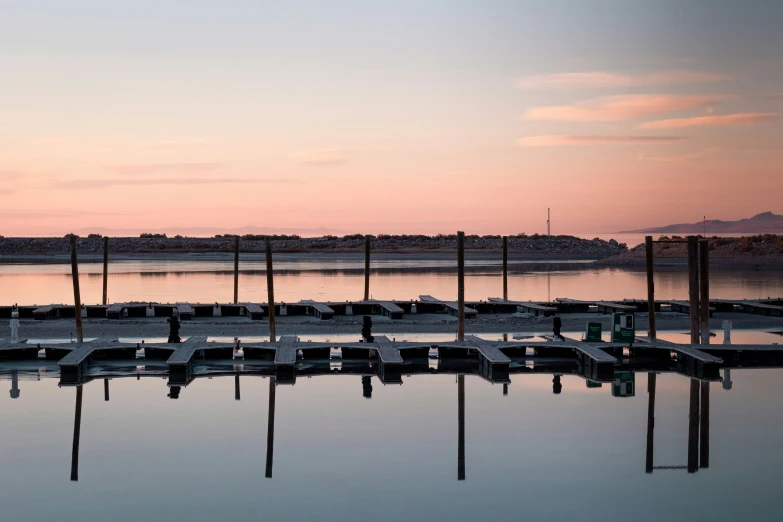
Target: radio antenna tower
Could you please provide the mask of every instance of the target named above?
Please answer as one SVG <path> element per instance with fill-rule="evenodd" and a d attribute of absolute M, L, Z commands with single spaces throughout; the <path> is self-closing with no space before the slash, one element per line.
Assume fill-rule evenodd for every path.
<path fill-rule="evenodd" d="M 548 208 L 547 211 L 547 236 L 550 237 L 551 235 L 551 225 L 550 212 L 550 208 Z"/>

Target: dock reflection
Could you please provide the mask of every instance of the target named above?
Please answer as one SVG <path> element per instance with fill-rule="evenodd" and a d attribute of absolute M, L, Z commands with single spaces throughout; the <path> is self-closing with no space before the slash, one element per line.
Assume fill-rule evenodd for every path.
<path fill-rule="evenodd" d="M 276 385 L 275 378 L 271 377 L 269 383 L 269 394 L 268 415 L 267 438 L 266 464 L 265 473 L 265 478 L 272 478 L 273 466 L 274 440 L 275 409 L 276 393 Z"/>
<path fill-rule="evenodd" d="M 649 372 L 648 377 L 648 404 L 645 471 L 652 474 L 654 470 L 685 470 L 689 473 L 695 473 L 701 468 L 709 468 L 710 426 L 710 381 L 701 382 L 696 379 L 690 379 L 687 465 L 663 465 L 655 466 L 654 461 L 655 400 L 657 377 L 655 373 Z"/>
<path fill-rule="evenodd" d="M 465 476 L 465 388 L 464 375 L 457 376 L 458 390 L 458 481 L 464 481 L 466 477 Z"/>
<path fill-rule="evenodd" d="M 79 451 L 80 434 L 83 392 L 83 386 L 78 386 L 76 389 L 76 397 L 74 423 L 73 441 L 72 452 L 71 472 L 70 481 L 78 481 Z"/>
<path fill-rule="evenodd" d="M 648 392 L 645 473 L 652 473 L 657 470 L 686 470 L 690 474 L 709 467 L 710 449 L 710 382 L 702 382 L 696 379 L 690 379 L 687 464 L 655 465 L 655 418 L 657 373 L 647 371 L 647 388 Z M 456 375 L 457 391 L 457 481 L 466 481 L 466 404 L 465 375 Z M 266 459 L 264 476 L 271 479 L 273 475 L 276 396 L 276 388 L 280 385 L 272 375 L 268 384 L 268 406 Z M 84 386 L 78 385 L 75 390 L 75 401 L 71 470 L 70 481 L 79 481 L 79 458 L 80 436 Z M 362 380 L 364 398 L 371 394 L 372 385 L 369 377 L 364 376 Z M 239 400 L 240 376 L 237 372 L 234 376 L 235 388 L 235 400 Z M 104 379 L 104 385 L 108 395 L 108 379 Z M 504 395 L 509 391 L 505 386 Z M 366 393 L 369 386 L 370 392 Z"/>

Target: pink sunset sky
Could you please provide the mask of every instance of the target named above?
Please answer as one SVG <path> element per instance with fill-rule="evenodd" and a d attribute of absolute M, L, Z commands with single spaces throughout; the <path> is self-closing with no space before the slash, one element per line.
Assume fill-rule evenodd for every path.
<path fill-rule="evenodd" d="M 783 8 L 765 1 L 752 10 L 728 3 L 650 2 L 644 7 L 628 2 L 531 2 L 332 2 L 254 3 L 139 1 L 120 6 L 94 0 L 15 2 L 0 7 L 0 235 L 61 235 L 70 231 L 145 229 L 168 232 L 203 226 L 212 233 L 248 226 L 307 232 L 320 228 L 348 233 L 529 233 L 546 231 L 546 208 L 552 207 L 553 233 L 597 233 L 708 219 L 739 219 L 767 210 L 783 214 L 783 37 L 780 30 Z"/>

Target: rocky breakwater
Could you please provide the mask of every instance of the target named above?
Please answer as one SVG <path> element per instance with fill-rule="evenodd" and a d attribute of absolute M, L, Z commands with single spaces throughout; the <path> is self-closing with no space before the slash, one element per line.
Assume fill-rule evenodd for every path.
<path fill-rule="evenodd" d="M 517 235 L 508 237 L 508 247 L 511 254 L 543 259 L 601 259 L 627 252 L 627 247 L 613 240 L 607 241 L 598 239 L 588 240 L 571 236 Z M 233 252 L 234 236 L 224 236 L 209 238 L 183 237 L 110 237 L 110 249 L 112 254 L 161 254 Z M 456 235 L 382 235 L 372 236 L 372 251 L 383 253 L 422 253 L 453 252 L 456 248 Z M 363 252 L 365 237 L 357 234 L 343 237 L 329 236 L 310 238 L 283 236 L 272 236 L 273 249 L 277 252 L 300 253 L 336 252 Z M 69 238 L 15 238 L 0 238 L 0 256 L 7 258 L 18 256 L 53 255 L 66 255 L 69 251 Z M 465 238 L 465 251 L 477 253 L 499 253 L 502 248 L 502 236 L 484 236 L 470 235 Z M 103 237 L 80 237 L 77 243 L 80 254 L 101 255 L 103 247 Z M 265 239 L 260 236 L 247 236 L 240 239 L 241 252 L 264 253 Z"/>
<path fill-rule="evenodd" d="M 708 238 L 710 265 L 716 268 L 746 268 L 761 269 L 765 268 L 776 269 L 783 268 L 783 235 L 763 234 L 736 238 L 718 237 Z M 654 265 L 662 267 L 687 267 L 687 244 L 681 243 L 658 243 L 653 246 L 654 258 Z M 622 253 L 596 261 L 598 265 L 637 268 L 642 268 L 646 266 L 645 244 L 640 244 Z M 678 236 L 669 237 L 661 235 L 660 240 L 674 239 L 681 240 L 686 239 Z"/>

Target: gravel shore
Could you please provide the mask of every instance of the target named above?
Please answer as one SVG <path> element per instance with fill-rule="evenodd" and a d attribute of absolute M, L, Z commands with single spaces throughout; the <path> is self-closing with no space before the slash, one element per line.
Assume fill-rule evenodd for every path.
<path fill-rule="evenodd" d="M 254 321 L 238 317 L 211 318 L 196 318 L 181 323 L 180 336 L 200 335 L 243 338 L 268 336 L 268 324 L 266 320 Z M 88 338 L 104 335 L 138 339 L 167 337 L 168 325 L 165 318 L 108 320 L 104 319 L 84 319 L 84 335 Z M 338 316 L 326 321 L 302 316 L 279 317 L 276 323 L 277 335 L 291 334 L 328 336 L 338 334 L 354 334 L 359 338 L 362 322 L 362 316 Z M 509 315 L 481 314 L 477 318 L 466 321 L 466 334 L 495 333 L 552 333 L 552 319 L 519 314 Z M 445 337 L 456 333 L 456 318 L 448 315 L 423 314 L 393 321 L 385 317 L 373 316 L 373 333 L 390 335 L 408 333 L 442 333 Z M 22 320 L 20 327 L 22 337 L 32 339 L 68 339 L 75 332 L 74 320 L 50 320 L 46 321 Z M 759 316 L 737 313 L 716 313 L 710 322 L 712 330 L 719 330 L 724 319 L 732 320 L 735 329 L 763 329 L 769 331 L 783 330 L 783 318 Z M 609 331 L 611 316 L 591 313 L 587 314 L 561 315 L 564 331 L 581 332 L 588 321 L 602 323 L 604 331 Z M 656 316 L 658 330 L 684 330 L 688 329 L 689 319 L 684 314 L 661 313 Z M 647 314 L 637 313 L 637 330 L 641 335 L 648 330 Z"/>

